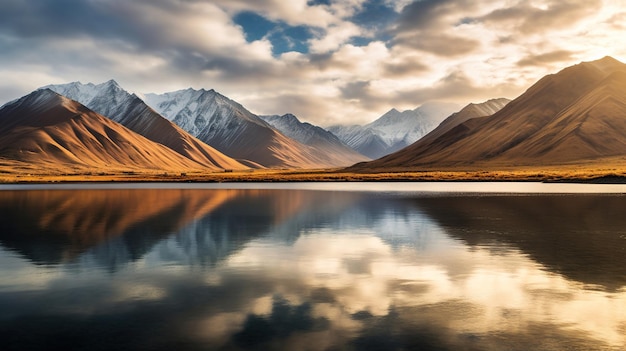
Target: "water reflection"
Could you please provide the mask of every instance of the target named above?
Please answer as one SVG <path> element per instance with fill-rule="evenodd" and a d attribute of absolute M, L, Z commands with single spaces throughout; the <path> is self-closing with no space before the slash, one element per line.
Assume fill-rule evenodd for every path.
<path fill-rule="evenodd" d="M 46 349 L 66 347 L 85 349 L 358 350 L 622 350 L 626 343 L 626 293 L 623 219 L 618 212 L 626 203 L 622 196 L 395 196 L 373 193 L 272 190 L 141 190 L 28 191 L 0 192 L 0 333 L 4 349 Z"/>

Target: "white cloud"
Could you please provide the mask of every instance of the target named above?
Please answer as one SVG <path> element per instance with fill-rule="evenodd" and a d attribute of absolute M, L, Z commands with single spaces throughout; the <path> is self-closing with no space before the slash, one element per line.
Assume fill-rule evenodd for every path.
<path fill-rule="evenodd" d="M 272 114 L 294 113 L 306 121 L 322 124 L 368 122 L 392 108 L 414 108 L 430 99 L 467 103 L 498 97 L 514 98 L 541 77 L 573 64 L 610 55 L 622 60 L 626 59 L 626 37 L 623 33 L 624 4 L 620 1 L 544 1 L 533 5 L 525 1 L 485 0 L 478 3 L 470 1 L 425 0 L 415 3 L 409 0 L 386 2 L 401 13 L 396 23 L 378 33 L 348 20 L 363 7 L 364 0 L 332 1 L 330 5 L 307 6 L 307 0 L 288 1 L 270 0 L 249 1 L 239 0 L 189 1 L 159 0 L 76 2 L 76 14 L 48 9 L 44 16 L 33 11 L 30 1 L 16 0 L 4 5 L 0 18 L 0 63 L 5 74 L 0 86 L 0 104 L 47 84 L 79 80 L 99 82 L 114 78 L 129 90 L 139 92 L 161 92 L 189 87 L 213 88 L 238 101 L 255 113 Z M 240 11 L 254 11 L 273 21 L 310 26 L 316 36 L 308 42 L 310 53 L 285 53 L 276 57 L 272 55 L 272 44 L 268 38 L 248 43 L 242 28 L 233 22 L 233 16 Z M 369 36 L 374 41 L 360 48 L 350 40 L 356 36 Z M 341 92 L 361 82 L 362 90 L 352 89 L 353 98 L 345 99 Z"/>
<path fill-rule="evenodd" d="M 362 29 L 353 23 L 348 22 L 344 22 L 339 24 L 328 27 L 322 37 L 310 40 L 310 51 L 313 53 L 324 53 L 333 51 L 339 49 L 341 46 L 346 44 L 351 38 L 362 34 Z"/>

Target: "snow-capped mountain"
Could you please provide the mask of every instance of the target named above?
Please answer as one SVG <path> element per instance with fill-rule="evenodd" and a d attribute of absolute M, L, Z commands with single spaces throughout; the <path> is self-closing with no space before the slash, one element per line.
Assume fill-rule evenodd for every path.
<path fill-rule="evenodd" d="M 325 153 L 314 145 L 306 145 L 288 137 L 275 129 L 256 115 L 247 110 L 240 104 L 224 96 L 213 90 L 197 90 L 189 89 L 161 94 L 146 94 L 145 98 L 147 103 L 164 116 L 201 140 L 223 152 L 238 159 L 250 161 L 268 167 L 309 168 L 342 166 L 354 163 L 354 157 L 347 158 L 343 155 Z"/>
<path fill-rule="evenodd" d="M 71 99 L 79 102 L 96 112 L 117 122 L 151 140 L 166 146 L 184 156 L 207 167 L 214 169 L 243 169 L 247 167 L 202 142 L 163 117 L 147 105 L 139 97 L 124 90 L 113 79 L 97 85 L 91 83 L 83 84 L 79 82 L 57 85 L 50 85 L 45 87 Z"/>
<path fill-rule="evenodd" d="M 354 163 L 367 160 L 368 159 L 351 148 L 344 143 L 336 136 L 330 132 L 318 126 L 305 122 L 301 122 L 297 117 L 292 114 L 286 114 L 281 116 L 277 115 L 265 116 L 259 116 L 265 121 L 280 132 L 289 137 L 303 144 L 316 147 L 325 153 L 337 157 L 341 157 Z"/>
<path fill-rule="evenodd" d="M 221 145 L 227 146 L 236 139 L 240 128 L 248 124 L 255 124 L 263 128 L 269 127 L 265 122 L 236 102 L 218 93 L 214 89 L 208 90 L 203 89 L 197 90 L 188 87 L 188 89 L 162 94 L 145 94 L 145 102 L 162 115 L 193 135 L 207 141 L 217 142 Z"/>
<path fill-rule="evenodd" d="M 344 143 L 363 154 L 372 158 L 378 158 L 401 149 L 411 144 L 435 128 L 441 121 L 461 107 L 460 105 L 449 103 L 429 102 L 413 110 L 400 111 L 392 109 L 373 122 L 362 126 L 356 125 L 348 126 L 338 125 L 330 127 L 329 131 L 338 136 Z"/>

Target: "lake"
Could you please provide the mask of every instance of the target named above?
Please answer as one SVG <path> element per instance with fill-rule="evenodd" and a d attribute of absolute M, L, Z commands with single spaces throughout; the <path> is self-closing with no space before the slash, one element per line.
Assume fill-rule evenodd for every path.
<path fill-rule="evenodd" d="M 7 350 L 516 350 L 622 350 L 626 348 L 626 199 L 626 186 L 522 183 L 323 183 L 239 184 L 126 184 L 0 185 L 0 349 Z"/>

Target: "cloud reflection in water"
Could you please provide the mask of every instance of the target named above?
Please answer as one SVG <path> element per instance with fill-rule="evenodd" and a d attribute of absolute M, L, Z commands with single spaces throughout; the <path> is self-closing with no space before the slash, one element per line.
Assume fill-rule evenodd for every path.
<path fill-rule="evenodd" d="M 1 235 L 0 270 L 0 332 L 10 345 L 37 349 L 53 339 L 71 338 L 77 348 L 93 347 L 91 337 L 114 337 L 109 345 L 142 348 L 321 350 L 329 349 L 524 350 L 558 350 L 571 348 L 620 350 L 626 343 L 626 290 L 619 274 L 607 274 L 587 282 L 594 269 L 593 260 L 585 262 L 584 274 L 571 274 L 571 252 L 553 257 L 544 252 L 559 238 L 574 238 L 582 244 L 564 243 L 562 248 L 593 259 L 600 250 L 618 265 L 622 263 L 619 249 L 606 248 L 620 243 L 617 229 L 623 220 L 603 206 L 620 206 L 625 200 L 620 197 L 604 197 L 600 202 L 590 195 L 579 197 L 431 197 L 389 196 L 378 194 L 302 191 L 193 191 L 157 195 L 153 209 L 160 207 L 158 197 L 189 210 L 160 212 L 159 221 L 177 224 L 132 251 L 136 253 L 120 260 L 119 252 L 133 243 L 127 236 L 144 238 L 156 222 L 144 219 L 111 235 L 107 230 L 97 236 L 106 240 L 82 241 L 78 255 L 48 266 L 38 266 L 36 245 L 47 245 L 46 232 L 30 234 L 28 242 L 14 240 L 25 223 L 11 222 L 12 235 Z M 20 211 L 33 217 L 42 216 L 23 200 Z M 561 237 L 540 241 L 555 228 L 561 228 Z M 584 245 L 595 229 L 605 233 L 593 236 L 593 245 Z M 592 204 L 596 209 L 581 217 L 579 213 Z M 132 206 L 121 212 L 144 211 Z M 57 229 L 71 238 L 75 232 Z M 5 229 L 11 217 L 2 216 Z M 40 223 L 36 218 L 25 218 L 27 222 Z M 85 215 L 90 207 L 81 202 Z M 55 252 L 44 257 L 63 257 Z M 77 333 L 87 327 L 91 333 Z M 557 224 L 547 222 L 552 215 Z"/>

